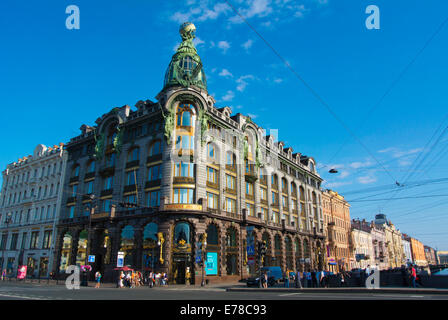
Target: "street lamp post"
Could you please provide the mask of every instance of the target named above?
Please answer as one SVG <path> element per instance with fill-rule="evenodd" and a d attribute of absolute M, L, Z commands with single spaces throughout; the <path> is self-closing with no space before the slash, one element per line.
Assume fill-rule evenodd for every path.
<path fill-rule="evenodd" d="M 207 239 L 207 235 L 205 232 L 202 236 L 202 241 L 201 239 L 202 245 L 202 278 L 201 285 L 202 287 L 205 286 L 205 271 L 206 253 Z"/>
<path fill-rule="evenodd" d="M 5 253 L 7 242 L 7 238 L 6 236 L 6 240 L 4 244 L 2 244 L 2 250 L 3 248 L 2 257 L 2 266 L 1 271 L 3 275 L 3 268 L 5 260 Z M 13 213 L 9 212 L 6 217 L 5 220 L 6 228 L 7 233 L 8 231 L 9 225 L 11 221 L 11 218 L 12 214 Z"/>
<path fill-rule="evenodd" d="M 91 224 L 92 218 L 91 220 L 92 214 L 93 214 L 95 209 L 94 204 L 95 195 L 94 194 L 90 194 L 89 197 L 91 201 L 90 200 L 89 209 L 89 221 L 87 233 L 87 243 L 86 247 L 85 266 L 89 265 L 88 264 L 88 257 L 90 253 L 92 247 L 91 245 L 90 232 L 91 228 Z M 88 282 L 90 275 L 90 271 L 88 268 L 87 273 L 86 286 L 88 286 Z"/>

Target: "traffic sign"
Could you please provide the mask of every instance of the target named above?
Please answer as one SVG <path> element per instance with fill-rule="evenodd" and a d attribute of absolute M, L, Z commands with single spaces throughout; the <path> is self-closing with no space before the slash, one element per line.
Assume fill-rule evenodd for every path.
<path fill-rule="evenodd" d="M 95 261 L 95 255 L 89 255 L 88 258 L 88 262 L 90 263 L 94 263 Z"/>

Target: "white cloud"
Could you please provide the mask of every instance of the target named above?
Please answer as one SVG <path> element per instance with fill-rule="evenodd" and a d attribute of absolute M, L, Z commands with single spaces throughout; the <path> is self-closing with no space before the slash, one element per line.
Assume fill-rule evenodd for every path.
<path fill-rule="evenodd" d="M 226 53 L 229 48 L 231 47 L 229 42 L 225 41 L 219 41 L 218 43 L 218 47 L 223 50 L 223 53 Z"/>
<path fill-rule="evenodd" d="M 273 80 L 275 83 L 279 83 L 283 82 L 283 79 L 278 78 Z"/>
<path fill-rule="evenodd" d="M 242 47 L 247 51 L 251 48 L 253 44 L 253 40 L 249 39 L 249 40 L 242 44 Z"/>
<path fill-rule="evenodd" d="M 237 90 L 241 92 L 243 92 L 248 84 L 249 83 L 245 80 L 253 80 L 255 77 L 252 75 L 244 75 L 237 79 L 236 81 L 238 85 L 237 86 Z"/>
<path fill-rule="evenodd" d="M 229 90 L 228 92 L 227 90 L 226 96 L 225 94 L 222 98 L 222 101 L 229 101 L 233 100 L 234 96 L 235 96 L 233 91 Z"/>
<path fill-rule="evenodd" d="M 376 177 L 368 176 L 358 177 L 358 182 L 362 184 L 369 184 L 377 181 L 377 178 Z"/>
<path fill-rule="evenodd" d="M 228 78 L 233 77 L 233 74 L 228 71 L 227 69 L 223 69 L 219 74 L 220 76 Z"/>
<path fill-rule="evenodd" d="M 256 119 L 258 116 L 259 115 L 248 113 L 248 116 L 253 119 Z"/>
<path fill-rule="evenodd" d="M 374 162 L 369 161 L 371 160 L 367 160 L 363 162 L 358 162 L 360 161 L 350 163 L 349 166 L 350 167 L 354 169 L 360 169 L 358 168 L 368 167 L 374 164 L 372 163 Z"/>
<path fill-rule="evenodd" d="M 197 47 L 205 43 L 205 41 L 204 41 L 198 37 L 197 37 L 193 40 L 193 44 Z"/>

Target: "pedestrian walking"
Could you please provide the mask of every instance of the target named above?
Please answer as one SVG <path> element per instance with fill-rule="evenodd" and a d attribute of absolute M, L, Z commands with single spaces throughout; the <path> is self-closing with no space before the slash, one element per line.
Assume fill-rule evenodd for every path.
<path fill-rule="evenodd" d="M 296 288 L 301 288 L 302 290 L 301 276 L 300 272 L 298 269 L 296 272 L 296 282 L 295 284 Z"/>
<path fill-rule="evenodd" d="M 312 276 L 310 271 L 308 270 L 306 273 L 306 284 L 308 285 L 306 285 L 308 288 L 312 286 Z"/>
<path fill-rule="evenodd" d="M 123 288 L 124 286 L 123 282 L 124 280 L 124 273 L 122 272 L 120 272 L 118 280 L 118 286 L 119 288 Z"/>
<path fill-rule="evenodd" d="M 317 287 L 317 282 L 316 271 L 313 269 L 311 273 L 312 287 L 315 288 Z"/>
<path fill-rule="evenodd" d="M 95 279 L 96 283 L 95 288 L 100 288 L 100 283 L 102 275 L 101 274 L 98 270 L 95 274 Z"/>
<path fill-rule="evenodd" d="M 263 288 L 267 288 L 268 286 L 268 276 L 266 272 L 265 272 L 263 276 Z"/>
<path fill-rule="evenodd" d="M 2 281 L 6 280 L 6 269 L 3 269 L 1 279 Z"/>
<path fill-rule="evenodd" d="M 416 288 L 416 281 L 417 275 L 416 270 L 414 266 L 412 266 L 410 271 L 411 275 L 411 284 L 413 288 Z"/>
<path fill-rule="evenodd" d="M 284 287 L 289 288 L 289 276 L 288 272 L 289 274 L 288 270 L 286 273 L 285 272 L 283 277 L 284 279 Z"/>

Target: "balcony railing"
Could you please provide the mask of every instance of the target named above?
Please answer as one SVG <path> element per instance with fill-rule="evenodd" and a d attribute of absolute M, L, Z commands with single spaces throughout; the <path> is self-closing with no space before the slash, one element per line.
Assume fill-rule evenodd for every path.
<path fill-rule="evenodd" d="M 131 161 L 126 163 L 126 169 L 137 167 L 139 166 L 139 160 L 134 160 L 136 161 Z"/>
<path fill-rule="evenodd" d="M 162 154 L 160 154 L 162 153 L 151 156 L 147 157 L 147 163 L 151 163 L 156 162 L 162 160 Z"/>
<path fill-rule="evenodd" d="M 173 184 L 195 184 L 195 178 L 191 177 L 174 177 L 173 180 Z"/>
<path fill-rule="evenodd" d="M 161 179 L 156 179 L 158 180 L 147 181 L 145 184 L 145 188 L 149 188 L 156 187 L 161 185 Z"/>

